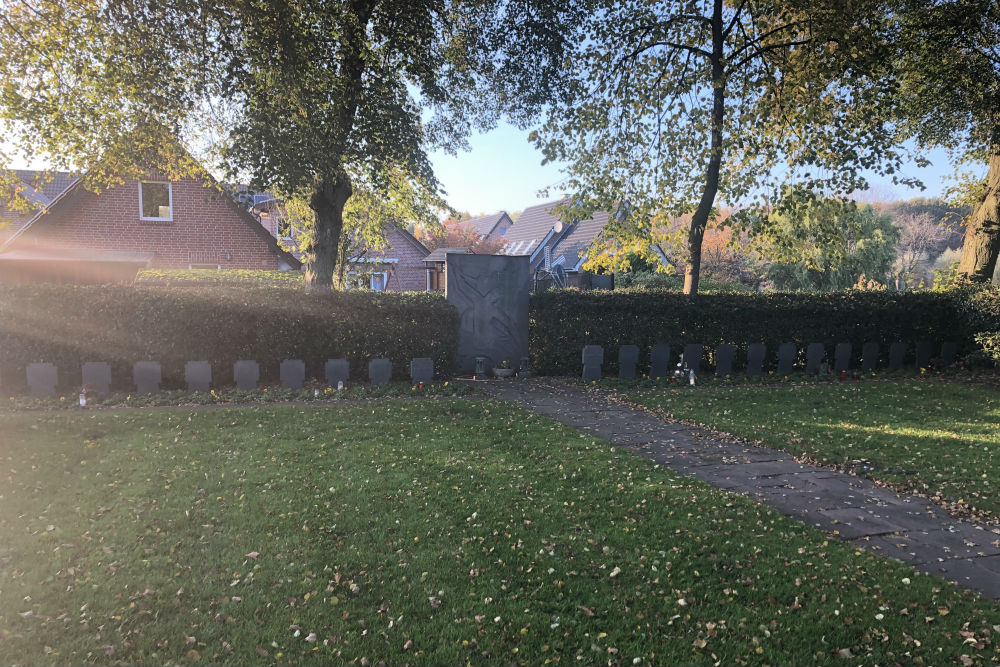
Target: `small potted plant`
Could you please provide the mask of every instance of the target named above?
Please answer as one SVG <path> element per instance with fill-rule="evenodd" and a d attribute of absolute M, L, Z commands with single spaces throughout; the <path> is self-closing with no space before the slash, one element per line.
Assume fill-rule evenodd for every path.
<path fill-rule="evenodd" d="M 494 375 L 499 378 L 508 378 L 514 375 L 515 369 L 511 367 L 510 361 L 506 359 L 498 363 L 493 369 Z"/>

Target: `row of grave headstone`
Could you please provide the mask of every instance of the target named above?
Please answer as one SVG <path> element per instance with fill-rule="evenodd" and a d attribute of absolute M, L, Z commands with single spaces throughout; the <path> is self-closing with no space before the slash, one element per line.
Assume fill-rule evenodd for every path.
<path fill-rule="evenodd" d="M 657 344 L 651 348 L 649 378 L 666 378 L 676 370 L 671 367 L 671 346 L 666 344 Z M 583 379 L 596 380 L 601 378 L 601 367 L 604 362 L 603 346 L 589 345 L 582 348 Z M 637 345 L 623 345 L 618 350 L 619 378 L 636 378 L 640 349 Z M 732 374 L 736 355 L 736 345 L 720 344 L 715 351 L 715 376 L 724 377 Z M 776 372 L 780 375 L 792 374 L 799 350 L 795 343 L 784 343 L 778 347 Z M 767 349 L 765 344 L 759 343 L 748 346 L 746 374 L 752 376 L 763 374 Z M 824 368 L 826 346 L 821 343 L 813 343 L 806 346 L 806 374 L 817 374 Z M 854 348 L 850 342 L 836 344 L 832 369 L 836 373 L 850 371 Z M 699 344 L 686 344 L 683 349 L 683 366 L 698 375 L 702 373 L 703 346 Z M 878 368 L 881 350 L 878 343 L 870 342 L 862 345 L 860 371 L 872 371 Z M 888 370 L 901 370 L 911 347 L 905 342 L 896 342 L 889 345 Z M 933 343 L 924 341 L 915 345 L 915 368 L 929 368 L 937 348 Z M 954 342 L 944 342 L 940 347 L 939 362 L 947 367 L 955 361 L 957 346 Z"/>
<path fill-rule="evenodd" d="M 53 363 L 28 363 L 26 370 L 27 382 L 31 395 L 35 397 L 50 397 L 55 395 L 58 379 L 58 369 Z M 154 361 L 144 361 L 133 364 L 133 382 L 139 395 L 159 392 L 162 379 L 161 364 Z M 105 362 L 87 362 L 82 365 L 82 381 L 85 388 L 99 394 L 108 394 L 111 386 L 111 366 Z M 185 377 L 188 392 L 210 392 L 213 377 L 211 364 L 206 361 L 190 361 L 185 364 Z M 254 360 L 240 360 L 233 365 L 233 380 L 237 389 L 247 391 L 256 389 L 260 378 L 260 365 Z M 306 378 L 305 363 L 300 360 L 286 360 L 280 363 L 279 374 L 282 388 L 302 389 Z M 329 359 L 325 365 L 325 379 L 332 388 L 349 381 L 349 362 L 345 359 Z M 410 377 L 414 385 L 432 383 L 434 367 L 432 358 L 413 358 L 410 363 Z M 368 367 L 369 380 L 373 386 L 391 381 L 392 367 L 389 359 L 379 358 L 370 361 Z"/>

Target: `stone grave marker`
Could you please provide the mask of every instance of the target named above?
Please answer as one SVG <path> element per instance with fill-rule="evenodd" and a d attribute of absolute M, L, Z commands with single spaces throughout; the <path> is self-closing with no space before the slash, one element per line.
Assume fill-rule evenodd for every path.
<path fill-rule="evenodd" d="M 583 372 L 582 377 L 586 380 L 597 380 L 601 379 L 601 366 L 603 363 L 604 354 L 603 347 L 598 345 L 588 345 L 583 347 L 582 354 Z"/>
<path fill-rule="evenodd" d="M 329 386 L 336 388 L 339 382 L 343 382 L 346 384 L 349 379 L 349 362 L 345 359 L 342 358 L 338 359 L 328 359 L 325 365 L 325 377 Z"/>
<path fill-rule="evenodd" d="M 849 370 L 852 353 L 852 344 L 848 342 L 843 342 L 836 345 L 835 350 L 834 371 L 838 373 L 845 372 Z"/>
<path fill-rule="evenodd" d="M 279 376 L 283 388 L 288 389 L 301 389 L 305 380 L 305 365 L 303 361 L 299 360 L 283 360 L 279 367 Z"/>
<path fill-rule="evenodd" d="M 137 393 L 141 395 L 158 393 L 160 389 L 160 385 L 162 378 L 161 366 L 159 362 L 151 361 L 142 361 L 134 363 L 133 370 L 133 380 L 137 389 Z"/>
<path fill-rule="evenodd" d="M 425 357 L 423 358 L 415 358 L 411 360 L 410 367 L 410 375 L 412 384 L 416 386 L 422 383 L 429 385 L 433 380 L 434 368 L 433 359 Z"/>
<path fill-rule="evenodd" d="M 111 369 L 109 364 L 105 362 L 85 362 L 82 366 L 82 381 L 84 388 L 91 386 L 98 395 L 106 395 L 110 392 L 111 376 Z"/>
<path fill-rule="evenodd" d="M 650 377 L 654 379 L 668 377 L 670 373 L 670 345 L 666 344 L 654 344 L 651 350 L 651 358 Z"/>
<path fill-rule="evenodd" d="M 766 354 L 766 345 L 762 343 L 757 343 L 749 345 L 748 353 L 747 376 L 757 376 L 763 374 L 763 366 Z"/>
<path fill-rule="evenodd" d="M 639 353 L 639 348 L 635 345 L 624 345 L 619 348 L 619 378 L 632 379 L 636 378 L 636 371 Z"/>
<path fill-rule="evenodd" d="M 824 344 L 820 343 L 811 343 L 807 345 L 806 356 L 806 374 L 817 374 L 820 372 L 825 352 Z"/>
<path fill-rule="evenodd" d="M 861 367 L 862 371 L 870 372 L 875 370 L 877 368 L 879 360 L 879 345 L 875 342 L 866 342 L 862 348 L 862 362 Z"/>
<path fill-rule="evenodd" d="M 385 358 L 378 358 L 370 361 L 368 366 L 369 372 L 369 378 L 372 385 L 377 385 L 389 382 L 391 379 L 391 363 L 389 359 Z"/>
<path fill-rule="evenodd" d="M 207 361 L 188 361 L 185 365 L 185 379 L 187 386 L 187 390 L 192 393 L 197 392 L 206 393 L 210 392 L 210 387 L 212 379 L 212 375 L 211 364 Z"/>
<path fill-rule="evenodd" d="M 694 370 L 696 376 L 700 376 L 702 370 L 701 366 L 703 350 L 702 344 L 685 344 L 683 355 L 684 362 L 687 368 Z"/>
<path fill-rule="evenodd" d="M 716 377 L 725 377 L 732 374 L 732 368 L 736 350 L 735 346 L 731 344 L 720 344 L 716 350 Z"/>
<path fill-rule="evenodd" d="M 933 344 L 928 341 L 919 341 L 916 345 L 915 360 L 917 369 L 924 369 L 929 368 L 932 355 L 933 355 Z"/>
<path fill-rule="evenodd" d="M 957 345 L 955 342 L 947 341 L 941 345 L 941 360 L 945 366 L 950 366 L 956 361 Z"/>
<path fill-rule="evenodd" d="M 259 365 L 255 360 L 239 360 L 234 364 L 233 373 L 234 381 L 238 390 L 245 391 L 251 391 L 256 389 L 260 374 Z"/>
<path fill-rule="evenodd" d="M 27 383 L 30 389 L 31 396 L 37 398 L 45 398 L 55 396 L 55 390 L 58 380 L 58 372 L 56 366 L 47 362 L 39 362 L 37 363 L 29 363 L 26 368 Z"/>
<path fill-rule="evenodd" d="M 900 341 L 898 341 L 891 344 L 889 352 L 889 370 L 893 371 L 901 369 L 907 350 L 907 344 Z"/>
<path fill-rule="evenodd" d="M 787 375 L 792 373 L 797 353 L 797 346 L 793 343 L 782 343 L 778 349 L 778 366 L 777 370 L 779 375 Z"/>

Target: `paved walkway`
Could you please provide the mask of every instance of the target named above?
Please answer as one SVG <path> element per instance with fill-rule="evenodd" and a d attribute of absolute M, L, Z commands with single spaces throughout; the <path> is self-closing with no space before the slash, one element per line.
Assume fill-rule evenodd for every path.
<path fill-rule="evenodd" d="M 476 383 L 489 396 L 520 403 L 532 411 L 614 443 L 677 471 L 725 490 L 747 495 L 779 510 L 783 514 L 815 526 L 857 546 L 901 560 L 925 572 L 941 576 L 990 598 L 1000 600 L 1000 528 L 984 527 L 956 519 L 926 499 L 896 493 L 866 480 L 827 468 L 800 463 L 786 453 L 768 448 L 723 441 L 704 430 L 664 420 L 650 413 L 613 401 L 608 393 L 595 392 L 544 378 Z"/>

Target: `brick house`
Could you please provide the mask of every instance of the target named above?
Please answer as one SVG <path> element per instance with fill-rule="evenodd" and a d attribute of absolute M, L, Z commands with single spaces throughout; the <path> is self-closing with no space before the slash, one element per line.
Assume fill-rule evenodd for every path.
<path fill-rule="evenodd" d="M 393 226 L 386 229 L 387 246 L 380 250 L 367 250 L 350 257 L 345 282 L 348 287 L 366 288 L 378 291 L 429 291 L 429 275 L 423 260 L 431 253 L 415 236 L 405 229 Z"/>
<path fill-rule="evenodd" d="M 141 267 L 176 269 L 250 269 L 297 270 L 302 266 L 300 261 L 278 246 L 273 236 L 239 203 L 213 182 L 191 177 L 172 181 L 153 171 L 141 180 L 131 180 L 96 194 L 82 186 L 81 180 L 64 175 L 41 186 L 35 213 L 27 220 L 14 220 L 6 239 L 0 247 L 0 265 L 24 267 L 30 265 L 32 256 L 44 258 L 36 269 L 44 273 L 42 264 L 65 254 L 67 261 L 101 263 L 131 261 Z M 22 174 L 37 186 L 43 180 L 29 172 Z M 6 276 L 19 271 L 9 268 L 2 271 Z"/>

